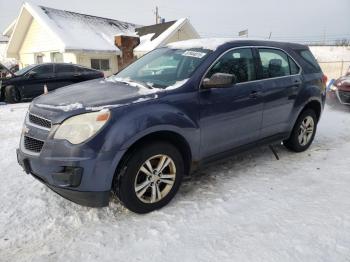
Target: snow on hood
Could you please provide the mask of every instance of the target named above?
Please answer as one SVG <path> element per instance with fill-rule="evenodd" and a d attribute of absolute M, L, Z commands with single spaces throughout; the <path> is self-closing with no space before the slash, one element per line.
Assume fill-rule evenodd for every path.
<path fill-rule="evenodd" d="M 184 85 L 189 79 L 185 79 L 177 82 L 173 85 L 166 88 L 150 88 L 134 82 L 128 79 L 115 77 L 109 77 L 108 79 L 100 80 L 94 80 L 80 83 L 59 89 L 48 94 L 41 96 L 34 100 L 34 105 L 40 108 L 58 111 L 62 111 L 66 112 L 78 110 L 95 111 L 99 111 L 103 109 L 110 109 L 153 100 L 158 98 L 160 93 L 163 93 L 168 90 L 174 90 Z"/>

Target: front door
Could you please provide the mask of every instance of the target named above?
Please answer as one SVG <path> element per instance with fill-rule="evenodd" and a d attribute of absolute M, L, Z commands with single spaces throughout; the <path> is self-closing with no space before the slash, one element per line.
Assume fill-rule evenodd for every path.
<path fill-rule="evenodd" d="M 25 75 L 26 80 L 21 88 L 23 89 L 24 98 L 30 98 L 38 96 L 44 93 L 44 86 L 46 85 L 48 89 L 49 90 L 51 86 L 52 86 L 54 81 L 54 77 L 53 64 L 44 64 L 35 67 Z"/>
<path fill-rule="evenodd" d="M 206 89 L 201 88 L 199 92 L 200 104 L 201 145 L 201 157 L 208 157 L 255 141 L 259 136 L 261 126 L 263 107 L 261 95 L 261 86 L 260 81 L 255 83 L 256 77 L 256 65 L 252 49 L 248 48 L 232 49 L 225 53 L 211 68 L 204 78 L 209 78 L 216 73 L 220 73 L 231 74 L 236 79 L 236 83 L 225 87 Z"/>

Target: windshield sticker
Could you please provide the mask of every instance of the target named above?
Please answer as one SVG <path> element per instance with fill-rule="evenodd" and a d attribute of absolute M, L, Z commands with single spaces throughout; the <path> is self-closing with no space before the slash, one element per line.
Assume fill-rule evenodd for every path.
<path fill-rule="evenodd" d="M 206 54 L 206 53 L 195 51 L 186 51 L 181 55 L 184 56 L 199 58 L 203 58 Z"/>

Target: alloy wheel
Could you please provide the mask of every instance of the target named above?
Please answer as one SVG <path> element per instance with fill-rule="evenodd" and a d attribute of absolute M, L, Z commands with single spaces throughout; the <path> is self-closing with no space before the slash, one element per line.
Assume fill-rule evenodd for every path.
<path fill-rule="evenodd" d="M 304 146 L 308 144 L 312 138 L 314 132 L 315 126 L 315 124 L 313 118 L 310 116 L 306 116 L 302 122 L 299 128 L 298 139 L 299 144 L 302 146 Z"/>
<path fill-rule="evenodd" d="M 176 176 L 176 167 L 174 161 L 170 157 L 166 155 L 161 154 L 153 156 L 145 161 L 141 166 L 136 176 L 135 181 L 134 189 L 137 196 L 139 200 L 145 203 L 155 203 L 163 199 L 171 190 L 175 182 Z"/>

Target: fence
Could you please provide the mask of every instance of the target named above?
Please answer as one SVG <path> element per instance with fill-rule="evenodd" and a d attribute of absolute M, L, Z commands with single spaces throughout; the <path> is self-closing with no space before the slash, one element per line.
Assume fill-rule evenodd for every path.
<path fill-rule="evenodd" d="M 323 73 L 329 78 L 327 79 L 336 79 L 340 77 L 341 76 L 345 75 L 348 71 L 350 67 L 350 61 L 318 61 L 319 64 L 322 69 Z"/>

